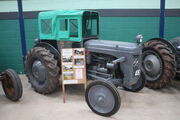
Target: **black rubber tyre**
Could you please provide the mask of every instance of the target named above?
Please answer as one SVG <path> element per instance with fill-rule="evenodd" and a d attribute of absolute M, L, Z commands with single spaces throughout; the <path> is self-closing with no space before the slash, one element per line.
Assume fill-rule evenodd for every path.
<path fill-rule="evenodd" d="M 129 87 L 123 86 L 124 89 L 128 91 L 135 92 L 137 92 L 143 89 L 146 83 L 146 81 L 143 73 L 141 71 L 141 75 L 137 83 Z"/>
<path fill-rule="evenodd" d="M 21 81 L 19 77 L 15 71 L 11 69 L 7 69 L 4 73 L 3 71 L 2 77 L 3 76 L 2 82 L 2 86 L 6 96 L 7 96 L 7 98 L 13 101 L 18 101 L 22 96 L 22 92 L 23 90 Z"/>
<path fill-rule="evenodd" d="M 176 73 L 175 80 L 180 80 L 180 52 L 179 48 L 180 44 L 180 37 L 175 37 L 177 38 L 172 38 L 174 39 L 170 40 L 170 43 L 174 46 L 172 47 L 176 48 L 175 52 L 173 53 L 175 53 L 177 68 L 176 69 Z"/>
<path fill-rule="evenodd" d="M 119 110 L 121 103 L 121 99 L 119 94 L 115 86 L 109 82 L 102 81 L 98 80 L 91 82 L 87 87 L 86 91 L 85 92 L 85 98 L 88 105 L 92 111 L 99 115 L 104 116 L 110 116 L 114 114 Z M 93 90 L 96 90 L 96 92 L 93 92 Z M 109 103 L 108 105 L 108 102 L 112 102 L 111 104 Z M 98 99 L 102 99 L 101 101 Z M 107 94 L 103 93 L 106 92 Z M 100 92 L 97 91 L 100 90 Z M 103 98 L 100 97 L 104 96 L 103 97 Z M 107 108 L 110 107 L 110 109 Z M 109 105 L 111 106 L 108 106 Z M 106 110 L 107 109 L 109 110 Z"/>
<path fill-rule="evenodd" d="M 42 47 L 35 47 L 31 49 L 27 55 L 25 62 L 25 64 L 26 74 L 29 80 L 29 81 L 36 92 L 43 94 L 48 94 L 53 92 L 56 88 L 59 83 L 59 78 L 60 74 L 59 72 L 59 68 L 57 64 L 57 60 L 55 60 L 54 55 L 48 50 Z"/>
<path fill-rule="evenodd" d="M 172 81 L 175 76 L 176 72 L 176 64 L 175 57 L 171 49 L 164 43 L 160 41 L 156 40 L 152 40 L 147 42 L 143 45 L 143 68 L 145 75 L 145 77 L 147 82 L 146 86 L 152 89 L 157 89 L 165 87 L 166 85 Z M 157 75 L 152 77 L 150 76 L 149 75 L 148 71 L 145 70 L 144 62 L 145 58 L 147 55 L 148 54 L 150 55 L 151 53 L 158 57 L 161 65 L 160 70 L 160 71 Z"/>

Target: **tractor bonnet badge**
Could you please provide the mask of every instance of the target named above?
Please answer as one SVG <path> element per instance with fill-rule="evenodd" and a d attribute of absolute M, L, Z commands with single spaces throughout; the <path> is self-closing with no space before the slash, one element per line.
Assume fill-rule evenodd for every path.
<path fill-rule="evenodd" d="M 135 76 L 139 76 L 141 71 L 139 68 L 137 71 L 136 69 Z"/>

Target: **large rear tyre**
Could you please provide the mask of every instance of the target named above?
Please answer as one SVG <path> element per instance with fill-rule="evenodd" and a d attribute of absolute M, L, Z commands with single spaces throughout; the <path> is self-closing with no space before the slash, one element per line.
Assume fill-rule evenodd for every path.
<path fill-rule="evenodd" d="M 3 76 L 2 79 L 2 86 L 4 91 L 7 98 L 13 101 L 18 101 L 22 96 L 22 92 L 23 90 L 21 81 L 19 77 L 15 71 L 11 69 L 7 69 L 2 75 Z"/>
<path fill-rule="evenodd" d="M 176 73 L 176 66 L 175 57 L 170 48 L 164 43 L 160 41 L 156 40 L 152 40 L 147 42 L 143 45 L 143 69 L 147 83 L 147 87 L 154 89 L 157 89 L 165 87 L 166 85 L 172 81 Z"/>
<path fill-rule="evenodd" d="M 177 38 L 172 38 L 174 39 L 170 40 L 170 42 L 176 50 L 175 52 L 176 60 L 177 67 L 176 70 L 176 74 L 175 78 L 176 80 L 180 80 L 180 46 L 179 48 L 180 44 L 180 37 L 175 37 Z"/>
<path fill-rule="evenodd" d="M 101 81 L 97 80 L 99 81 L 94 81 L 90 83 L 87 87 L 86 91 L 85 92 L 85 98 L 87 103 L 91 110 L 97 114 L 104 116 L 110 116 L 114 114 L 119 110 L 121 102 L 120 96 L 115 86 L 112 84 L 108 82 L 104 81 Z"/>
<path fill-rule="evenodd" d="M 53 92 L 56 88 L 59 82 L 59 68 L 57 64 L 57 60 L 55 60 L 54 56 L 50 51 L 45 48 L 41 47 L 35 47 L 31 49 L 26 58 L 25 64 L 26 74 L 29 80 L 29 81 L 36 92 L 43 94 L 48 94 Z"/>
<path fill-rule="evenodd" d="M 139 78 L 137 83 L 131 86 L 123 86 L 124 89 L 128 91 L 135 92 L 137 92 L 143 89 L 145 85 L 146 81 L 143 73 L 141 71 L 141 75 L 140 78 Z"/>

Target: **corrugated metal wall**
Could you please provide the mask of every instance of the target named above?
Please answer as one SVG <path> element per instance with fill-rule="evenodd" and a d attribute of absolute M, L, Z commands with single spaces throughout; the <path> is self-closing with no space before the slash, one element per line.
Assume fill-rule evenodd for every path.
<path fill-rule="evenodd" d="M 117 40 L 125 41 L 130 42 L 134 42 L 135 40 L 135 36 L 138 34 L 142 34 L 144 37 L 144 41 L 154 37 L 158 37 L 159 35 L 159 17 L 101 17 L 100 24 L 100 34 L 102 39 Z M 165 20 L 165 34 L 164 38 L 168 40 L 169 40 L 175 37 L 180 36 L 180 17 L 166 17 Z"/>
<path fill-rule="evenodd" d="M 131 42 L 135 41 L 135 36 L 138 34 L 143 34 L 144 38 L 144 40 L 147 40 L 153 37 L 158 37 L 159 23 L 159 18 L 157 17 L 101 17 L 100 20 L 100 33 L 101 39 L 110 40 L 118 40 Z M 15 69 L 18 73 L 23 72 L 23 66 L 22 59 L 21 46 L 19 34 L 19 25 L 18 20 L 0 20 L 0 71 L 1 71 L 7 68 L 11 68 Z M 180 17 L 168 17 L 166 18 L 165 29 L 165 38 L 170 39 L 177 36 L 180 36 Z M 33 45 L 34 43 L 34 39 L 38 37 L 38 26 L 37 19 L 26 19 L 25 22 L 27 46 L 29 50 Z"/>
<path fill-rule="evenodd" d="M 16 70 L 18 73 L 22 73 L 23 71 L 23 65 L 21 47 L 21 43 L 19 29 L 19 24 L 18 20 L 0 20 L 0 72 L 8 68 L 12 68 Z M 35 19 L 27 19 L 26 21 L 25 19 L 26 36 L 26 40 L 28 49 L 29 49 L 33 46 L 34 42 L 33 42 L 36 37 L 38 37 L 37 22 L 37 20 Z"/>
<path fill-rule="evenodd" d="M 48 10 L 67 9 L 159 9 L 160 5 L 160 0 L 21 0 L 23 1 L 24 11 L 35 11 Z M 4 0 L 0 1 L 0 6 L 1 4 L 0 11 L 3 12 L 8 12 L 17 11 L 17 1 L 15 0 Z M 180 8 L 180 4 L 179 0 L 166 0 L 166 9 L 175 9 Z"/>

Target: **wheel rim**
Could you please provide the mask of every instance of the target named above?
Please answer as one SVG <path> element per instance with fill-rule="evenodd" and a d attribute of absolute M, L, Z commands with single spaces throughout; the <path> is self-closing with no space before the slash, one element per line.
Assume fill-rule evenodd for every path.
<path fill-rule="evenodd" d="M 6 93 L 10 96 L 14 96 L 15 94 L 15 90 L 13 82 L 9 76 L 7 75 L 6 74 L 6 79 L 4 79 L 4 86 Z"/>
<path fill-rule="evenodd" d="M 46 71 L 45 67 L 40 60 L 35 60 L 32 65 L 32 73 L 34 77 L 35 77 L 37 81 L 41 83 L 45 81 L 46 77 Z"/>
<path fill-rule="evenodd" d="M 115 99 L 111 91 L 106 87 L 102 85 L 93 85 L 95 86 L 91 87 L 88 93 L 88 97 L 89 103 L 94 110 L 100 113 L 107 113 L 111 111 L 112 111 L 112 110 L 115 105 Z"/>
<path fill-rule="evenodd" d="M 143 68 L 145 73 L 146 73 L 145 75 L 147 80 L 150 81 L 156 81 L 161 75 L 163 71 L 162 70 L 163 64 L 162 66 L 162 61 L 159 55 L 155 52 L 151 50 L 148 50 L 144 52 L 143 55 Z"/>

